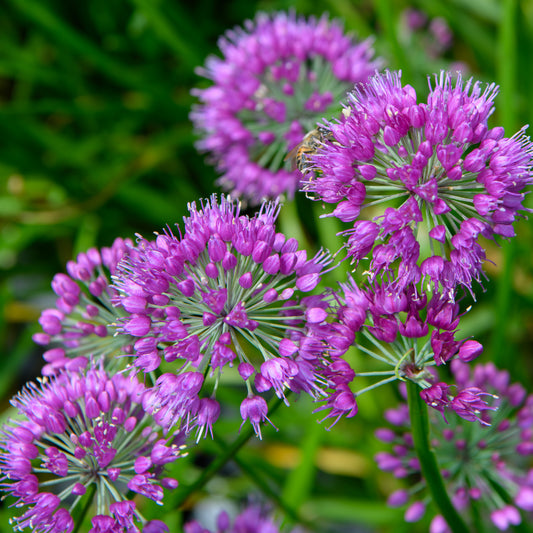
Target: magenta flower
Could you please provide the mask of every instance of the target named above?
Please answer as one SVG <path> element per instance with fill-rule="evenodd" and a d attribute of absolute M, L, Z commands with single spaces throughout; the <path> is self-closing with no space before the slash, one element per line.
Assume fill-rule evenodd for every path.
<path fill-rule="evenodd" d="M 244 381 L 248 392 L 241 406 L 243 420 L 249 419 L 260 436 L 259 424 L 267 418 L 267 405 L 260 395 L 271 390 L 285 401 L 285 391 L 306 392 L 315 398 L 324 397 L 335 371 L 332 361 L 346 350 L 328 320 L 328 300 L 324 294 L 312 295 L 331 259 L 323 251 L 308 260 L 305 250 L 299 250 L 297 241 L 277 232 L 274 224 L 280 208 L 275 204 L 264 204 L 254 217 L 241 215 L 238 203 L 222 196 L 220 202 L 213 196 L 198 209 L 194 203 L 189 206 L 190 216 L 184 219 L 184 232 L 179 238 L 169 233 L 158 235 L 154 242 L 140 238 L 136 249 L 117 268 L 115 281 L 120 303 L 131 314 L 121 322 L 121 331 L 138 338 L 134 345 L 133 367 L 149 373 L 165 362 L 166 373 L 160 376 L 145 401 L 145 405 L 163 425 L 170 427 L 182 419 L 189 430 L 197 428 L 198 438 L 211 432 L 220 411 L 218 404 L 208 391 L 217 389 L 222 373 L 232 371 Z"/>
<path fill-rule="evenodd" d="M 450 406 L 460 417 L 449 414 L 447 421 L 434 411 L 430 411 L 430 437 L 445 484 L 455 506 L 468 522 L 475 514 L 484 524 L 483 530 L 494 530 L 487 526 L 491 523 L 499 530 L 507 530 L 510 526 L 531 521 L 533 508 L 533 471 L 530 466 L 533 453 L 533 395 L 528 396 L 521 385 L 509 382 L 509 372 L 497 370 L 493 363 L 473 367 L 455 359 L 451 366 L 458 390 L 466 391 L 459 402 L 479 410 L 476 417 L 483 422 L 473 424 L 461 409 Z M 396 429 L 382 428 L 375 433 L 378 439 L 392 446 L 391 452 L 379 452 L 376 457 L 379 468 L 392 473 L 398 478 L 421 477 L 420 466 L 414 449 L 407 406 L 403 404 L 386 412 L 386 418 Z M 388 503 L 395 508 L 407 505 L 405 520 L 410 521 L 421 519 L 413 510 L 421 509 L 428 500 L 425 491 L 425 483 L 423 479 L 408 489 L 399 489 L 390 495 Z M 430 533 L 449 533 L 449 528 L 441 515 L 432 518 Z M 481 393 L 489 403 L 488 409 L 477 403 Z M 442 391 L 445 397 L 449 388 L 445 386 Z"/>
<path fill-rule="evenodd" d="M 67 274 L 59 273 L 54 276 L 52 287 L 57 296 L 56 307 L 43 310 L 39 322 L 43 331 L 34 335 L 34 341 L 38 344 L 49 347 L 43 356 L 47 363 L 42 370 L 43 375 L 52 375 L 64 369 L 74 370 L 87 366 L 89 355 L 95 359 L 103 358 L 107 368 L 119 366 L 120 360 L 114 356 L 131 351 L 132 336 L 128 335 L 115 335 L 117 331 L 114 322 L 125 314 L 122 309 L 113 307 L 111 301 L 115 295 L 110 285 L 110 278 L 113 274 L 118 263 L 132 245 L 131 241 L 117 238 L 110 247 L 99 250 L 93 248 L 77 256 L 76 261 L 67 262 Z"/>
<path fill-rule="evenodd" d="M 367 268 L 371 280 L 382 279 L 392 291 L 401 292 L 409 285 L 425 279 L 433 284 L 436 290 L 453 291 L 459 284 L 471 290 L 472 280 L 480 282 L 485 252 L 479 243 L 479 237 L 514 237 L 513 223 L 521 211 L 527 211 L 522 205 L 525 187 L 532 182 L 532 145 L 522 130 L 512 137 L 505 137 L 502 127 L 489 128 L 487 122 L 494 109 L 493 102 L 498 90 L 494 84 L 484 87 L 471 79 L 465 82 L 459 76 L 455 82 L 448 72 L 435 77 L 426 103 L 418 103 L 414 89 L 401 83 L 400 72 L 374 76 L 366 85 L 358 85 L 350 95 L 342 120 L 327 123 L 324 144 L 312 158 L 314 177 L 304 187 L 317 199 L 336 206 L 331 214 L 344 222 L 354 222 L 353 227 L 345 232 L 347 254 L 356 264 L 371 257 Z M 367 208 L 375 208 L 379 203 L 385 207 L 383 214 L 364 221 Z"/>
<path fill-rule="evenodd" d="M 442 412 L 444 418 L 444 411 L 446 408 L 452 410 L 463 419 L 472 421 L 476 420 L 484 424 L 489 425 L 482 417 L 484 411 L 497 409 L 488 405 L 483 397 L 492 395 L 477 387 L 469 387 L 460 390 L 453 395 L 450 392 L 451 386 L 441 382 L 438 382 L 425 389 L 420 392 L 422 399 L 429 405 Z"/>
<path fill-rule="evenodd" d="M 167 530 L 163 523 L 158 521 L 147 522 L 126 495 L 131 491 L 161 504 L 163 497 L 163 487 L 170 489 L 177 487 L 176 479 L 163 477 L 164 466 L 180 457 L 183 439 L 179 432 L 168 438 L 161 438 L 162 431 L 141 406 L 145 388 L 137 379 L 118 374 L 111 377 L 103 370 L 93 367 L 85 373 L 64 372 L 40 384 L 29 383 L 10 403 L 19 410 L 19 419 L 6 422 L 0 434 L 0 489 L 12 498 L 17 509 L 23 508 L 22 515 L 12 518 L 18 530 L 29 526 L 38 533 L 70 533 L 75 527 L 73 518 L 86 503 L 84 495 L 94 490 L 94 514 L 91 533 L 113 531 L 119 533 L 134 530 L 134 525 L 149 524 L 153 533 L 161 533 Z"/>
<path fill-rule="evenodd" d="M 253 204 L 260 204 L 263 199 L 274 199 L 283 194 L 291 197 L 297 189 L 302 175 L 292 170 L 290 161 L 283 162 L 288 152 L 301 142 L 307 132 L 314 129 L 318 120 L 339 111 L 339 102 L 354 83 L 365 81 L 381 65 L 381 61 L 372 59 L 373 52 L 370 39 L 359 43 L 343 32 L 342 25 L 323 16 L 319 19 L 299 17 L 292 12 L 271 14 L 259 13 L 253 21 L 246 21 L 243 28 L 236 28 L 226 33 L 218 42 L 223 57 L 210 56 L 198 74 L 214 82 L 209 88 L 192 91 L 202 102 L 194 107 L 190 116 L 201 139 L 197 145 L 199 150 L 210 153 L 210 159 L 222 175 L 218 183 L 226 190 L 243 197 Z"/>

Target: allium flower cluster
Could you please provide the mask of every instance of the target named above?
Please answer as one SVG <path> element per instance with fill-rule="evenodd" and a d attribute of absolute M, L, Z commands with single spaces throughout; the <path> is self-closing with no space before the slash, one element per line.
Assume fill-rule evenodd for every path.
<path fill-rule="evenodd" d="M 482 390 L 490 398 L 491 410 L 485 410 L 480 416 L 483 424 L 473 423 L 450 414 L 446 421 L 435 412 L 430 412 L 431 439 L 447 490 L 454 504 L 474 530 L 488 531 L 487 526 L 492 523 L 498 530 L 506 530 L 511 526 L 520 524 L 526 515 L 531 522 L 533 507 L 533 470 L 530 465 L 533 452 L 533 395 L 526 396 L 526 392 L 520 384 L 510 382 L 509 373 L 498 369 L 491 363 L 475 366 L 473 370 L 460 361 L 454 360 L 451 366 L 458 387 Z M 413 446 L 407 405 L 403 404 L 397 408 L 386 411 L 385 417 L 396 429 L 382 428 L 377 430 L 376 435 L 379 439 L 393 446 L 392 452 L 377 453 L 376 460 L 380 469 L 394 473 L 395 477 L 420 476 L 420 466 Z M 430 498 L 425 491 L 425 482 L 423 478 L 411 488 L 398 490 L 390 495 L 388 504 L 395 507 L 409 504 L 405 514 L 405 521 L 413 522 L 422 518 Z M 448 533 L 449 529 L 441 515 L 436 515 L 431 522 L 430 533 Z"/>
<path fill-rule="evenodd" d="M 214 195 L 198 209 L 194 203 L 189 206 L 190 216 L 184 218 L 184 233 L 179 238 L 167 232 L 151 242 L 140 237 L 136 248 L 118 267 L 113 281 L 119 293 L 118 303 L 131 315 L 122 321 L 121 330 L 135 337 L 133 367 L 149 373 L 167 362 L 163 368 L 172 370 L 161 375 L 145 399 L 145 405 L 163 426 L 170 427 L 182 420 L 188 430 L 197 429 L 199 438 L 211 431 L 221 408 L 213 396 L 221 374 L 234 367 L 249 392 L 240 407 L 243 420 L 250 420 L 257 434 L 261 436 L 260 423 L 267 419 L 267 404 L 261 394 L 271 390 L 286 401 L 286 391 L 305 392 L 316 398 L 323 398 L 332 379 L 343 380 L 344 363 L 335 361 L 347 348 L 346 342 L 328 321 L 328 301 L 324 295 L 311 295 L 331 258 L 321 252 L 308 260 L 306 250 L 299 250 L 297 241 L 276 232 L 274 224 L 280 208 L 275 204 L 264 204 L 253 218 L 240 214 L 239 203 L 222 196 L 220 202 Z"/>
<path fill-rule="evenodd" d="M 194 107 L 190 117 L 202 138 L 197 145 L 200 150 L 209 153 L 212 161 L 222 175 L 219 182 L 224 188 L 249 200 L 253 204 L 259 204 L 264 199 L 274 199 L 283 194 L 292 196 L 297 189 L 302 175 L 292 169 L 289 162 L 284 162 L 285 155 L 301 142 L 307 132 L 314 129 L 318 120 L 334 114 L 339 102 L 355 82 L 364 82 L 382 63 L 374 59 L 370 39 L 359 43 L 344 33 L 340 24 L 323 16 L 319 19 L 297 16 L 294 12 L 273 14 L 259 13 L 253 21 L 247 21 L 244 26 L 227 32 L 218 42 L 223 57 L 210 56 L 204 68 L 197 70 L 200 75 L 213 81 L 213 86 L 193 91 L 201 103 Z"/>
<path fill-rule="evenodd" d="M 85 253 L 79 253 L 75 261 L 67 262 L 67 274 L 59 273 L 53 277 L 52 287 L 57 296 L 56 307 L 43 310 L 39 320 L 43 331 L 34 335 L 34 341 L 49 348 L 42 356 L 47 361 L 42 370 L 43 375 L 53 375 L 63 369 L 75 370 L 86 367 L 90 356 L 94 359 L 105 358 L 107 368 L 120 366 L 120 359 L 115 357 L 131 349 L 132 336 L 126 335 L 116 335 L 115 320 L 124 315 L 121 309 L 113 306 L 111 302 L 115 292 L 110 286 L 110 278 L 120 260 L 133 243 L 128 239 L 117 238 L 110 247 L 99 250 L 92 248 Z"/>
<path fill-rule="evenodd" d="M 364 373 L 358 372 L 355 376 L 380 376 L 382 380 L 355 393 L 355 396 L 389 382 L 408 379 L 417 383 L 422 389 L 422 396 L 428 405 L 441 410 L 445 404 L 463 416 L 472 417 L 472 411 L 479 404 L 472 404 L 469 410 L 458 399 L 446 394 L 449 389 L 444 383 L 434 384 L 435 377 L 431 367 L 447 363 L 454 359 L 470 362 L 481 354 L 483 349 L 481 344 L 471 339 L 456 340 L 460 317 L 460 307 L 453 295 L 419 293 L 413 284 L 400 292 L 392 292 L 386 287 L 376 284 L 360 289 L 351 277 L 347 283 L 341 283 L 337 298 L 338 327 L 350 344 L 354 344 L 363 354 L 375 360 L 381 366 L 378 370 Z M 485 407 L 485 402 L 477 396 L 481 405 Z M 462 399 L 467 391 L 462 391 Z M 382 371 L 383 366 L 390 368 Z"/>
<path fill-rule="evenodd" d="M 479 242 L 480 237 L 492 238 L 496 235 L 511 238 L 514 234 L 513 223 L 523 208 L 524 188 L 532 182 L 532 145 L 522 130 L 511 137 L 505 137 L 502 127 L 489 128 L 487 122 L 494 109 L 493 102 L 498 90 L 494 84 L 485 86 L 471 79 L 465 82 L 459 74 L 455 82 L 449 73 L 441 73 L 431 85 L 427 103 L 418 103 L 414 88 L 402 85 L 400 72 L 389 72 L 374 77 L 365 85 L 358 85 L 350 95 L 342 119 L 326 123 L 323 146 L 312 157 L 314 178 L 304 186 L 318 200 L 337 205 L 331 215 L 345 222 L 354 222 L 353 227 L 345 232 L 347 254 L 357 264 L 371 253 L 368 272 L 371 281 L 380 279 L 398 293 L 424 278 L 432 282 L 436 290 L 452 291 L 459 284 L 471 290 L 472 280 L 480 281 L 485 253 Z M 386 207 L 381 215 L 365 221 L 365 209 L 384 203 Z"/>
<path fill-rule="evenodd" d="M 184 533 L 280 533 L 282 530 L 263 508 L 257 505 L 250 505 L 245 509 L 232 521 L 226 512 L 222 511 L 217 517 L 216 530 L 212 530 L 205 528 L 197 521 L 192 521 L 184 524 Z M 283 531 L 289 532 L 286 528 Z"/>
<path fill-rule="evenodd" d="M 21 530 L 27 527 L 38 533 L 70 533 L 76 525 L 73 518 L 87 502 L 86 494 L 91 495 L 93 490 L 94 514 L 90 533 L 109 532 L 137 532 L 143 523 L 145 533 L 163 533 L 169 529 L 158 519 L 147 523 L 126 494 L 131 491 L 161 504 L 163 496 L 163 487 L 173 489 L 178 485 L 176 479 L 163 477 L 164 466 L 178 458 L 183 450 L 181 433 L 165 439 L 160 436 L 161 431 L 141 405 L 146 388 L 134 378 L 118 374 L 111 377 L 103 370 L 94 366 L 83 373 L 65 371 L 51 378 L 45 378 L 40 385 L 29 383 L 10 403 L 19 410 L 19 418 L 5 424 L 0 434 L 0 489 L 13 497 L 17 508 L 24 508 L 23 514 L 12 519 L 16 528 Z"/>

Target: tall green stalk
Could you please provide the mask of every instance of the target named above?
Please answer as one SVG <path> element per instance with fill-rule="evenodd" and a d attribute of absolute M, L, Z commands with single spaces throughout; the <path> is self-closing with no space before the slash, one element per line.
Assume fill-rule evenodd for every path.
<path fill-rule="evenodd" d="M 177 508 L 184 504 L 184 503 L 190 495 L 204 487 L 210 479 L 214 477 L 219 470 L 229 461 L 233 459 L 238 452 L 248 441 L 254 434 L 254 429 L 250 423 L 243 428 L 236 440 L 232 443 L 228 445 L 222 453 L 218 454 L 214 460 L 204 469 L 196 481 L 192 484 L 184 487 L 176 496 L 172 503 L 174 508 Z M 277 408 L 284 402 L 280 399 L 276 397 L 269 402 L 269 415 L 272 415 Z"/>
<path fill-rule="evenodd" d="M 515 132 L 516 69 L 516 22 L 517 0 L 503 0 L 502 5 L 502 19 L 499 28 L 497 54 L 497 70 L 498 82 L 501 89 L 498 106 L 502 125 L 504 126 L 506 137 L 510 137 Z M 508 333 L 509 316 L 512 312 L 512 285 L 514 270 L 514 259 L 516 247 L 514 238 L 502 245 L 502 256 L 501 273 L 498 279 L 496 294 L 496 309 L 491 348 L 492 359 L 497 366 L 504 365 L 507 360 L 506 344 Z"/>
<path fill-rule="evenodd" d="M 414 445 L 426 483 L 431 493 L 433 501 L 453 533 L 472 533 L 468 528 L 461 517 L 457 512 L 450 499 L 446 490 L 436 458 L 430 444 L 428 410 L 426 403 L 421 399 L 419 386 L 415 382 L 407 381 L 408 404 Z"/>

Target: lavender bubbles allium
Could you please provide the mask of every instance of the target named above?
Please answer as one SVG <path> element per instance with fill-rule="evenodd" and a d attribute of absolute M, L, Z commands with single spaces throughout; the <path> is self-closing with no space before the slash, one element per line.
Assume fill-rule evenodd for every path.
<path fill-rule="evenodd" d="M 291 197 L 297 189 L 302 174 L 293 169 L 285 155 L 301 142 L 307 132 L 314 129 L 318 120 L 325 116 L 331 116 L 340 111 L 339 102 L 355 82 L 364 82 L 381 64 L 381 60 L 374 60 L 370 39 L 359 43 L 343 32 L 341 24 L 324 16 L 319 19 L 297 16 L 292 12 L 259 13 L 254 20 L 245 22 L 244 28 L 236 28 L 226 33 L 218 42 L 223 57 L 210 56 L 198 73 L 214 83 L 209 87 L 192 91 L 201 103 L 193 107 L 190 117 L 202 139 L 197 143 L 198 150 L 210 153 L 210 158 L 222 175 L 218 182 L 224 189 L 242 197 L 252 204 L 259 204 L 265 199 L 274 199 L 283 194 Z"/>
<path fill-rule="evenodd" d="M 363 377 L 364 387 L 353 393 L 354 398 L 389 382 L 410 380 L 420 386 L 422 399 L 432 407 L 442 412 L 444 406 L 453 409 L 461 416 L 468 419 L 478 419 L 478 413 L 488 407 L 479 391 L 462 390 L 454 397 L 449 391 L 450 387 L 443 383 L 435 383 L 436 367 L 454 360 L 469 362 L 478 357 L 483 351 L 482 344 L 472 339 L 457 339 L 461 315 L 454 294 L 433 293 L 430 298 L 427 293 L 419 293 L 413 285 L 398 293 L 392 293 L 385 287 L 376 284 L 361 288 L 350 277 L 347 283 L 340 283 L 340 289 L 336 294 L 338 326 L 349 343 L 355 345 L 364 359 L 364 371 L 358 369 L 355 375 L 356 381 Z M 351 393 L 345 383 L 340 383 L 340 390 L 346 395 Z M 370 385 L 365 384 L 367 379 L 378 380 Z"/>
<path fill-rule="evenodd" d="M 48 347 L 43 356 L 47 363 L 42 370 L 42 375 L 52 375 L 64 369 L 75 370 L 86 366 L 90 356 L 94 359 L 103 358 L 107 368 L 117 368 L 120 364 L 120 358 L 116 357 L 131 350 L 132 337 L 128 335 L 118 335 L 113 323 L 124 314 L 122 310 L 113 306 L 111 302 L 115 292 L 110 286 L 110 278 L 120 260 L 133 245 L 129 239 L 116 238 L 111 247 L 105 247 L 100 250 L 93 248 L 84 253 L 79 253 L 75 261 L 69 261 L 66 266 L 68 274 L 58 273 L 53 278 L 52 287 L 57 296 L 56 307 L 44 310 L 38 320 L 43 330 L 32 337 L 36 343 Z"/>
<path fill-rule="evenodd" d="M 11 519 L 17 532 L 29 526 L 37 533 L 70 533 L 76 525 L 74 521 L 81 509 L 92 502 L 92 533 L 138 531 L 137 526 L 143 524 L 153 533 L 169 531 L 160 520 L 146 522 L 129 494 L 134 493 L 162 504 L 163 487 L 173 489 L 178 485 L 176 479 L 163 477 L 164 466 L 182 455 L 183 434 L 178 433 L 166 438 L 161 437 L 161 429 L 141 406 L 145 388 L 136 378 L 117 374 L 111 377 L 103 370 L 93 365 L 85 373 L 63 372 L 51 378 L 44 378 L 40 384 L 30 383 L 12 399 L 11 404 L 18 409 L 19 417 L 6 423 L 0 434 L 0 489 L 15 499 L 16 508 L 24 508 L 23 515 Z"/>
<path fill-rule="evenodd" d="M 479 242 L 480 237 L 493 238 L 497 235 L 508 238 L 514 236 L 513 223 L 521 211 L 527 211 L 522 205 L 525 187 L 532 182 L 532 144 L 522 129 L 512 137 L 505 137 L 502 127 L 489 128 L 487 122 L 494 109 L 493 102 L 498 90 L 494 84 L 485 86 L 471 79 L 465 82 L 459 74 L 455 82 L 449 73 L 441 73 L 431 85 L 427 103 L 418 103 L 414 88 L 402 85 L 400 72 L 387 72 L 376 76 L 364 85 L 358 85 L 350 95 L 342 120 L 326 123 L 323 145 L 312 158 L 313 177 L 305 186 L 315 199 L 337 205 L 330 215 L 354 226 L 345 232 L 347 254 L 356 264 L 370 255 L 368 273 L 370 280 L 382 279 L 392 291 L 400 292 L 406 287 L 425 278 L 443 291 L 451 291 L 459 284 L 471 290 L 472 280 L 480 281 L 485 252 Z M 380 216 L 373 216 L 378 205 L 386 207 Z"/>
<path fill-rule="evenodd" d="M 510 383 L 509 372 L 499 370 L 491 363 L 475 366 L 472 370 L 467 364 L 456 360 L 450 364 L 458 387 L 482 390 L 489 396 L 492 409 L 481 413 L 482 424 L 470 422 L 451 413 L 446 420 L 435 412 L 430 412 L 430 437 L 446 487 L 454 505 L 475 531 L 507 530 L 510 526 L 519 525 L 526 516 L 530 522 L 533 517 L 533 470 L 530 465 L 533 454 L 533 395 L 528 395 L 520 384 Z M 395 507 L 407 505 L 405 516 L 406 521 L 416 521 L 422 518 L 430 500 L 413 445 L 407 404 L 401 404 L 398 408 L 388 410 L 384 416 L 396 429 L 383 428 L 376 430 L 376 436 L 381 440 L 392 445 L 392 452 L 377 453 L 376 460 L 381 469 L 393 473 L 397 478 L 416 477 L 420 480 L 408 489 L 399 489 L 390 495 L 388 504 Z M 430 533 L 450 533 L 442 515 L 435 515 L 431 522 Z"/>
<path fill-rule="evenodd" d="M 184 533 L 279 533 L 283 531 L 290 532 L 285 528 L 281 528 L 274 520 L 265 509 L 256 504 L 252 504 L 239 513 L 232 521 L 224 510 L 217 517 L 215 530 L 204 528 L 199 521 L 194 520 L 189 522 L 184 525 Z"/>
<path fill-rule="evenodd" d="M 213 396 L 223 372 L 231 372 L 246 384 L 247 394 L 240 407 L 243 420 L 249 419 L 257 434 L 261 437 L 260 423 L 267 419 L 267 404 L 261 394 L 271 390 L 286 402 L 286 391 L 305 392 L 316 398 L 325 396 L 331 378 L 339 379 L 340 365 L 331 364 L 346 348 L 345 341 L 328 321 L 328 301 L 324 295 L 311 295 L 331 259 L 328 254 L 321 252 L 308 260 L 306 250 L 299 250 L 297 241 L 276 232 L 274 223 L 279 212 L 278 204 L 265 203 L 253 217 L 241 215 L 239 203 L 222 196 L 219 202 L 214 194 L 198 208 L 195 203 L 189 204 L 190 216 L 184 219 L 185 232 L 180 238 L 166 232 L 151 242 L 140 237 L 136 249 L 118 267 L 114 282 L 120 296 L 120 304 L 132 315 L 123 321 L 122 330 L 138 338 L 134 345 L 133 366 L 148 373 L 160 367 L 167 371 L 158 378 L 145 404 L 162 424 L 170 427 L 182 419 L 186 427 L 198 430 L 198 438 L 211 432 L 221 408 Z"/>

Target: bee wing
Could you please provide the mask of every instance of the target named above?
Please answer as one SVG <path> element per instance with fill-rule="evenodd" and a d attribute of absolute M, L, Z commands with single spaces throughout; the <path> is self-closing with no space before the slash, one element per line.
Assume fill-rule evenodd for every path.
<path fill-rule="evenodd" d="M 288 152 L 284 159 L 284 161 L 290 161 L 291 165 L 291 171 L 293 171 L 298 170 L 298 166 L 297 162 L 298 156 L 299 151 L 303 143 L 299 143 L 293 148 Z"/>

